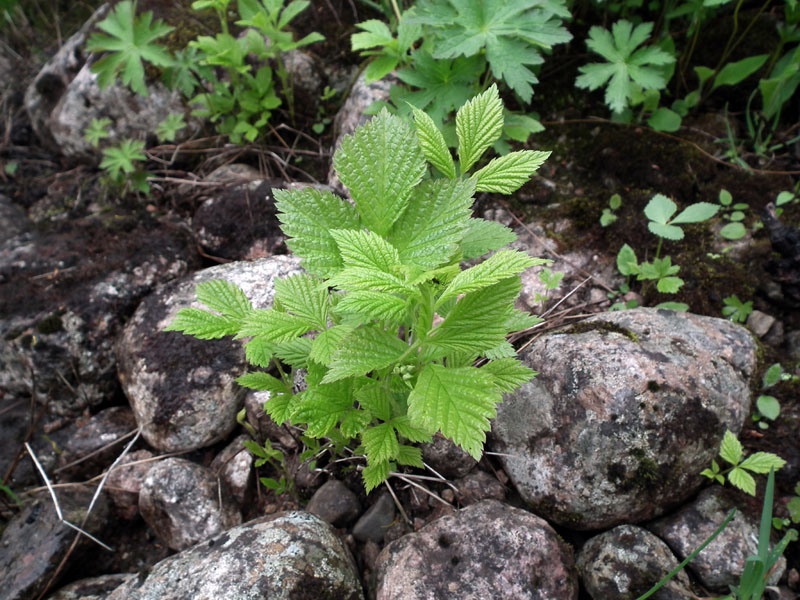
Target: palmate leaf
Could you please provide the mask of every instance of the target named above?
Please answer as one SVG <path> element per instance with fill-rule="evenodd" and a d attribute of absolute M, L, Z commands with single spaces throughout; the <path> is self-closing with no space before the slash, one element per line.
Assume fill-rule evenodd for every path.
<path fill-rule="evenodd" d="M 462 174 L 467 172 L 480 157 L 502 134 L 503 120 L 503 109 L 495 83 L 488 89 L 471 100 L 458 110 L 456 117 L 456 130 L 459 142 L 458 149 L 459 160 Z"/>
<path fill-rule="evenodd" d="M 520 188 L 523 184 L 529 181 L 531 176 L 546 159 L 550 156 L 551 152 L 525 150 L 510 153 L 504 156 L 493 159 L 490 163 L 475 173 L 477 180 L 476 191 L 499 193 L 508 195 Z"/>
<path fill-rule="evenodd" d="M 324 277 L 328 277 L 339 271 L 343 265 L 337 244 L 331 234 L 332 229 L 359 229 L 361 225 L 360 219 L 353 206 L 329 192 L 321 192 L 313 188 L 306 188 L 301 190 L 275 190 L 274 195 L 283 233 L 288 236 L 287 245 L 292 252 L 303 259 L 303 266 L 310 273 Z"/>
<path fill-rule="evenodd" d="M 329 366 L 329 370 L 323 379 L 323 383 L 329 383 L 355 375 L 364 375 L 376 369 L 380 369 L 388 366 L 395 362 L 408 350 L 408 346 L 394 334 L 384 330 L 375 324 L 358 328 L 349 335 L 343 339 L 341 347 L 334 355 Z"/>
<path fill-rule="evenodd" d="M 461 243 L 462 253 L 465 260 L 482 256 L 490 251 L 497 250 L 515 241 L 517 237 L 515 233 L 507 227 L 495 221 L 490 221 L 480 218 L 470 218 Z"/>
<path fill-rule="evenodd" d="M 421 180 L 425 170 L 425 161 L 416 137 L 403 120 L 384 111 L 357 130 L 353 136 L 345 136 L 334 157 L 334 166 L 343 184 L 348 187 L 360 215 L 367 228 L 381 236 L 385 235 L 405 208 L 414 188 Z"/>
<path fill-rule="evenodd" d="M 416 189 L 403 215 L 397 220 L 388 236 L 388 238 L 399 252 L 400 258 L 404 264 L 412 264 L 426 270 L 433 269 L 449 261 L 455 252 L 469 221 L 475 186 L 474 179 L 454 180 L 439 179 L 424 182 Z"/>
<path fill-rule="evenodd" d="M 512 276 L 517 275 L 532 266 L 550 262 L 546 259 L 534 258 L 525 253 L 514 250 L 501 250 L 485 261 L 458 274 L 443 292 L 437 301 L 437 308 L 449 299 L 490 286 Z"/>
<path fill-rule="evenodd" d="M 144 79 L 145 73 L 142 61 L 146 60 L 155 65 L 163 67 L 171 65 L 173 57 L 163 48 L 153 41 L 171 32 L 174 28 L 163 23 L 160 19 L 152 23 L 153 13 L 149 11 L 136 17 L 136 2 L 125 0 L 118 3 L 105 19 L 99 23 L 98 27 L 109 35 L 95 33 L 87 42 L 87 49 L 91 52 L 110 52 L 92 66 L 92 72 L 99 74 L 98 83 L 102 89 L 111 84 L 120 71 L 122 82 L 138 94 L 145 96 L 149 95 Z"/>
<path fill-rule="evenodd" d="M 408 399 L 408 415 L 412 424 L 427 430 L 439 430 L 461 447 L 477 460 L 481 458 L 486 431 L 490 428 L 489 420 L 496 415 L 496 406 L 502 399 L 501 393 L 496 386 L 492 376 L 475 367 L 447 368 L 441 365 L 429 364 L 420 373 L 417 382 Z"/>

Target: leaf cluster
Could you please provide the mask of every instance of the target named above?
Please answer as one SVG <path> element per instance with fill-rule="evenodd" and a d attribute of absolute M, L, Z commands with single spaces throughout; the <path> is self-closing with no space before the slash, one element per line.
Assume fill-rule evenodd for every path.
<path fill-rule="evenodd" d="M 265 409 L 276 422 L 303 426 L 311 438 L 357 439 L 358 449 L 368 460 L 362 474 L 368 491 L 380 484 L 399 465 L 422 466 L 420 449 L 414 445 L 440 432 L 479 459 L 486 433 L 502 396 L 528 381 L 535 373 L 519 362 L 505 335 L 534 325 L 538 319 L 513 307 L 521 288 L 520 272 L 544 261 L 503 247 L 515 236 L 504 226 L 469 215 L 476 190 L 510 193 L 528 179 L 549 153 L 522 151 L 494 160 L 470 176 L 464 175 L 500 135 L 503 111 L 495 85 L 457 111 L 459 175 L 442 134 L 423 111 L 415 111 L 416 131 L 385 111 L 344 139 L 333 161 L 341 181 L 349 188 L 353 203 L 314 188 L 276 191 L 277 208 L 289 248 L 300 258 L 307 273 L 276 281 L 274 307 L 254 310 L 240 289 L 226 281 L 199 283 L 196 296 L 209 310 L 183 308 L 167 329 L 206 339 L 230 336 L 247 340 L 247 360 L 263 369 L 279 364 L 278 377 L 262 369 L 239 377 L 240 385 L 271 393 Z M 294 389 L 294 371 L 305 369 L 307 388 Z M 462 271 L 460 261 L 479 257 L 497 251 L 482 262 Z M 428 162 L 445 177 L 425 178 Z M 481 367 L 474 366 L 478 358 L 488 359 Z"/>
<path fill-rule="evenodd" d="M 729 483 L 752 496 L 755 496 L 756 484 L 752 474 L 766 474 L 773 470 L 781 469 L 787 462 L 775 454 L 764 452 L 756 452 L 744 459 L 742 444 L 730 430 L 725 432 L 719 453 L 720 457 L 732 466 L 722 471 L 716 461 L 712 459 L 712 467 L 701 472 L 701 474 L 724 485 L 726 474 Z"/>

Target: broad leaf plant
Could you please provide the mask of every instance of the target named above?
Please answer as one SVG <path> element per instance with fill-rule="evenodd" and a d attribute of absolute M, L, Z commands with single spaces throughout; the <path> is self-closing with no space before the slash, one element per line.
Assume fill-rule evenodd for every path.
<path fill-rule="evenodd" d="M 354 440 L 368 463 L 361 473 L 368 492 L 380 484 L 400 465 L 422 467 L 421 450 L 414 444 L 430 441 L 438 431 L 479 459 L 490 423 L 503 396 L 531 379 L 536 373 L 520 362 L 506 335 L 535 325 L 540 319 L 513 307 L 521 288 L 520 272 L 547 261 L 504 247 L 515 235 L 503 225 L 470 216 L 476 191 L 510 194 L 524 184 L 550 153 L 524 149 L 496 159 L 469 175 L 503 128 L 503 108 L 495 85 L 463 106 L 457 113 L 458 162 L 454 161 L 442 135 L 425 112 L 415 110 L 416 131 L 399 118 L 384 111 L 343 141 L 333 160 L 341 181 L 349 188 L 353 203 L 314 188 L 275 191 L 279 216 L 291 252 L 300 257 L 306 273 L 276 281 L 274 306 L 255 310 L 238 286 L 222 280 L 197 285 L 197 299 L 210 309 L 184 308 L 167 328 L 207 340 L 229 336 L 246 340 L 246 357 L 257 369 L 237 379 L 246 388 L 270 392 L 264 409 L 279 425 L 288 422 L 306 429 L 306 437 Z M 461 261 L 476 259 L 494 251 L 490 257 L 464 270 Z M 294 385 L 298 371 L 306 376 L 303 390 Z M 439 174 L 428 178 L 429 162 Z"/>

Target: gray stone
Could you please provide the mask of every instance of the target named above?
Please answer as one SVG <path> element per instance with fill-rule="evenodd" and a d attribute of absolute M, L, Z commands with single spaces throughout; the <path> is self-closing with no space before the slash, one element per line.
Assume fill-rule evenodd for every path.
<path fill-rule="evenodd" d="M 437 472 L 447 478 L 459 478 L 464 476 L 472 470 L 478 463 L 475 459 L 449 439 L 436 435 L 432 442 L 421 444 L 423 460 L 431 466 Z"/>
<path fill-rule="evenodd" d="M 748 557 L 758 553 L 758 520 L 747 517 L 742 511 L 737 511 L 732 521 L 687 567 L 706 588 L 720 592 L 728 592 L 728 586 L 737 584 Z M 682 507 L 675 513 L 651 523 L 648 527 L 666 542 L 681 560 L 687 556 L 703 543 L 721 524 L 734 506 L 733 494 L 723 488 L 715 485 L 702 491 L 696 500 Z M 781 557 L 768 582 L 776 585 L 786 568 L 786 558 Z"/>
<path fill-rule="evenodd" d="M 259 439 L 267 439 L 278 443 L 286 449 L 294 450 L 298 447 L 298 443 L 290 433 L 287 427 L 279 425 L 272 420 L 266 412 L 264 408 L 265 403 L 269 400 L 270 392 L 266 391 L 257 391 L 249 390 L 246 395 L 244 404 L 248 423 L 253 427 L 257 434 Z"/>
<path fill-rule="evenodd" d="M 240 506 L 244 505 L 252 489 L 255 478 L 255 472 L 253 467 L 254 461 L 253 455 L 244 447 L 243 442 L 249 440 L 249 436 L 243 434 L 238 436 L 215 457 L 210 466 L 211 470 L 224 481 Z"/>
<path fill-rule="evenodd" d="M 523 499 L 546 518 L 575 529 L 597 529 L 651 518 L 691 496 L 704 482 L 698 475 L 717 453 L 725 429 L 739 432 L 750 409 L 750 384 L 756 362 L 755 343 L 749 331 L 728 321 L 659 309 L 638 309 L 598 315 L 572 326 L 542 336 L 521 353 L 523 362 L 541 374 L 499 404 L 491 449 L 500 453 L 504 467 Z"/>
<path fill-rule="evenodd" d="M 139 498 L 139 509 L 144 519 L 157 535 L 173 550 L 182 550 L 241 523 L 241 515 L 224 482 L 209 469 L 181 458 L 169 458 L 155 464 L 148 472 L 141 487 Z"/>
<path fill-rule="evenodd" d="M 632 525 L 620 525 L 587 541 L 577 556 L 576 565 L 584 586 L 594 600 L 635 600 L 648 591 L 679 564 L 667 545 L 657 537 L 645 529 Z M 689 579 L 683 570 L 650 597 L 654 600 L 690 600 L 697 597 L 691 592 Z"/>
<path fill-rule="evenodd" d="M 46 600 L 106 600 L 109 595 L 119 586 L 137 577 L 135 573 L 121 573 L 119 574 L 111 574 L 79 580 L 68 585 L 62 588 L 52 595 L 48 596 Z"/>
<path fill-rule="evenodd" d="M 360 504 L 356 495 L 343 483 L 336 479 L 331 479 L 321 486 L 314 494 L 306 506 L 306 510 L 337 527 L 345 526 L 354 520 L 360 513 Z"/>
<path fill-rule="evenodd" d="M 129 407 L 118 406 L 109 408 L 99 412 L 84 423 L 72 434 L 65 444 L 59 458 L 60 467 L 57 471 L 61 477 L 68 477 L 74 479 L 88 478 L 101 472 L 119 456 L 137 427 L 133 413 Z"/>
<path fill-rule="evenodd" d="M 12 202 L 7 196 L 0 194 L 0 231 L 4 232 L 2 243 L 6 244 L 14 238 L 31 230 L 32 224 L 24 210 Z"/>
<path fill-rule="evenodd" d="M 394 501 L 388 493 L 382 493 L 374 504 L 372 504 L 356 523 L 352 531 L 353 536 L 358 540 L 363 542 L 371 540 L 377 543 L 383 542 L 384 536 L 395 520 L 395 508 Z"/>
<path fill-rule="evenodd" d="M 471 506 L 452 516 L 443 517 L 385 547 L 376 561 L 377 600 L 437 600 L 443 598 L 458 598 L 462 600 L 507 599 L 512 600 L 573 600 L 578 598 L 578 581 L 574 570 L 571 552 L 547 523 L 535 515 L 492 500 L 487 500 Z"/>
<path fill-rule="evenodd" d="M 753 310 L 747 318 L 747 326 L 760 338 L 764 338 L 776 322 L 776 318 L 758 310 Z"/>
<path fill-rule="evenodd" d="M 786 334 L 786 344 L 789 357 L 794 361 L 800 361 L 800 330 L 792 330 Z"/>
<path fill-rule="evenodd" d="M 81 534 L 76 549 L 70 553 L 70 547 L 78 534 L 59 520 L 50 496 L 45 493 L 39 495 L 8 523 L 0 539 L 0 571 L 2 578 L 0 593 L 1 600 L 33 600 L 43 592 L 64 558 L 70 554 L 66 567 L 79 561 L 88 544 L 94 543 Z M 108 510 L 104 495 L 100 495 L 85 523 L 84 519 L 93 495 L 93 490 L 76 486 L 58 489 L 57 495 L 62 513 L 65 519 L 102 539 L 107 520 Z"/>
<path fill-rule="evenodd" d="M 455 481 L 454 484 L 458 490 L 457 495 L 459 501 L 462 506 L 466 506 L 477 503 L 482 500 L 491 499 L 502 501 L 506 496 L 505 488 L 498 479 L 485 471 L 475 470 L 468 474 L 464 477 Z"/>
<path fill-rule="evenodd" d="M 107 477 L 105 489 L 109 495 L 116 509 L 117 514 L 124 519 L 132 519 L 139 515 L 139 492 L 150 468 L 156 464 L 150 451 L 144 449 L 127 453 L 111 471 Z"/>
<path fill-rule="evenodd" d="M 301 50 L 295 49 L 281 54 L 282 60 L 291 80 L 291 84 L 294 88 L 295 92 L 300 91 L 310 96 L 312 99 L 317 100 L 323 88 L 323 83 L 322 78 L 315 60 L 313 56 Z"/>
<path fill-rule="evenodd" d="M 353 560 L 346 546 L 327 523 L 306 512 L 295 511 L 258 519 L 239 526 L 160 562 L 146 574 L 117 588 L 107 600 L 263 600 L 298 600 L 302 599 L 361 600 L 363 595 Z"/>
<path fill-rule="evenodd" d="M 240 286 L 255 308 L 267 308 L 271 306 L 274 294 L 274 280 L 301 272 L 298 259 L 290 256 L 278 256 L 249 263 L 239 262 L 216 266 L 197 272 L 191 276 L 163 287 L 143 301 L 126 326 L 116 345 L 120 381 L 133 409 L 145 439 L 155 448 L 165 451 L 179 451 L 205 447 L 225 438 L 236 425 L 236 416 L 243 400 L 244 390 L 234 380 L 245 371 L 246 364 L 242 342 L 227 339 L 217 340 L 198 340 L 180 333 L 163 331 L 182 307 L 203 308 L 196 300 L 195 288 L 198 283 L 218 279 L 228 280 Z"/>

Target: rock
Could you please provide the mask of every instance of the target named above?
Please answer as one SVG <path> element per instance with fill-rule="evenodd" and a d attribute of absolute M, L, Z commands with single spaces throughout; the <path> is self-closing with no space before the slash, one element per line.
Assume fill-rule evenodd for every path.
<path fill-rule="evenodd" d="M 633 525 L 620 525 L 587 541 L 577 556 L 576 565 L 584 586 L 594 600 L 636 600 L 675 568 L 679 563 L 666 544 L 647 530 Z M 683 570 L 650 597 L 654 600 L 689 600 L 697 597 L 691 592 L 689 579 Z"/>
<path fill-rule="evenodd" d="M 338 148 L 344 136 L 353 134 L 357 127 L 367 122 L 372 116 L 364 113 L 375 101 L 388 101 L 390 86 L 397 81 L 393 74 L 380 80 L 367 84 L 364 73 L 362 73 L 352 86 L 346 100 L 337 113 L 334 119 L 334 133 L 336 141 L 334 145 L 334 149 Z M 336 174 L 332 162 L 328 174 L 328 184 L 335 192 L 347 196 L 346 190 Z"/>
<path fill-rule="evenodd" d="M 729 592 L 728 586 L 737 584 L 744 568 L 747 557 L 757 554 L 759 523 L 738 510 L 732 521 L 706 548 L 689 563 L 688 568 L 706 588 L 720 592 Z M 687 556 L 703 543 L 721 524 L 734 506 L 733 495 L 727 490 L 715 485 L 702 491 L 696 500 L 682 507 L 675 513 L 651 523 L 648 528 L 664 540 L 681 560 Z M 781 557 L 769 579 L 770 584 L 776 584 L 786 569 L 786 559 Z"/>
<path fill-rule="evenodd" d="M 12 202 L 7 196 L 0 194 L 0 230 L 4 232 L 3 240 L 0 243 L 5 245 L 14 238 L 30 231 L 32 227 L 32 223 L 26 214 L 24 210 Z"/>
<path fill-rule="evenodd" d="M 51 496 L 45 493 L 39 495 L 8 523 L 0 539 L 0 571 L 3 575 L 0 596 L 3 600 L 33 600 L 43 592 L 68 552 L 78 532 L 59 521 Z M 63 517 L 74 525 L 81 526 L 95 491 L 78 486 L 57 489 L 57 495 Z M 108 513 L 107 503 L 101 493 L 82 529 L 102 539 Z M 69 556 L 68 564 L 79 562 L 88 544 L 94 543 L 81 534 L 76 549 Z"/>
<path fill-rule="evenodd" d="M 423 459 L 437 472 L 444 477 L 453 479 L 463 477 L 477 465 L 477 461 L 465 451 L 450 440 L 441 436 L 436 435 L 431 443 L 425 443 L 421 444 Z"/>
<path fill-rule="evenodd" d="M 524 363 L 541 374 L 499 404 L 490 449 L 505 455 L 500 457 L 506 471 L 524 500 L 540 515 L 574 529 L 596 529 L 653 518 L 691 495 L 704 483 L 698 475 L 717 453 L 726 428 L 738 434 L 750 409 L 750 381 L 756 362 L 755 343 L 747 330 L 728 321 L 659 309 L 637 309 L 598 315 L 564 329 L 541 336 L 520 355 Z"/>
<path fill-rule="evenodd" d="M 122 573 L 120 574 L 111 574 L 79 580 L 68 585 L 62 588 L 55 593 L 47 597 L 47 600 L 104 600 L 119 586 L 137 577 L 135 573 Z"/>
<path fill-rule="evenodd" d="M 157 535 L 173 550 L 182 550 L 207 539 L 241 523 L 241 515 L 224 482 L 217 478 L 211 470 L 184 459 L 172 457 L 158 462 L 148 471 L 139 493 L 139 509 L 144 519 Z"/>
<path fill-rule="evenodd" d="M 137 427 L 133 413 L 129 407 L 118 406 L 109 408 L 99 412 L 87 421 L 67 440 L 59 457 L 60 467 L 57 472 L 63 477 L 75 479 L 88 478 L 101 472 L 115 460 L 121 453 Z"/>
<path fill-rule="evenodd" d="M 383 541 L 384 536 L 388 529 L 394 522 L 396 515 L 394 501 L 388 493 L 383 493 L 378 498 L 359 519 L 353 527 L 352 534 L 356 539 L 362 542 L 369 540 L 379 543 Z"/>
<path fill-rule="evenodd" d="M 108 475 L 105 488 L 117 510 L 117 514 L 124 519 L 134 519 L 139 513 L 139 494 L 143 482 L 151 467 L 155 465 L 156 461 L 147 460 L 154 456 L 150 451 L 143 449 L 126 454 Z"/>
<path fill-rule="evenodd" d="M 337 527 L 345 526 L 354 520 L 360 513 L 360 504 L 356 495 L 340 481 L 336 479 L 331 479 L 321 486 L 314 494 L 306 506 L 306 510 Z"/>
<path fill-rule="evenodd" d="M 187 236 L 144 215 L 113 211 L 106 214 L 66 221 L 50 228 L 48 232 L 17 239 L 18 243 L 14 249 L 0 250 L 0 343 L 0 387 L 13 396 L 43 401 L 46 396 L 48 413 L 57 416 L 76 416 L 86 409 L 116 398 L 122 400 L 116 372 L 113 344 L 125 318 L 132 313 L 139 301 L 158 284 L 181 275 L 194 264 L 196 254 Z"/>
<path fill-rule="evenodd" d="M 747 326 L 752 330 L 754 334 L 760 338 L 764 338 L 776 322 L 775 318 L 758 310 L 753 310 L 747 318 Z"/>
<path fill-rule="evenodd" d="M 313 56 L 297 49 L 282 53 L 281 56 L 295 92 L 302 92 L 307 95 L 313 100 L 318 100 L 323 88 L 323 80 Z"/>
<path fill-rule="evenodd" d="M 800 330 L 795 329 L 786 334 L 786 345 L 788 354 L 791 360 L 800 362 Z"/>
<path fill-rule="evenodd" d="M 578 584 L 570 551 L 546 522 L 533 514 L 490 499 L 471 506 L 452 516 L 443 517 L 385 547 L 379 556 L 376 563 L 377 600 L 433 600 L 441 598 L 458 598 L 462 600 L 505 599 L 521 600 L 530 599 L 578 599 Z"/>
<path fill-rule="evenodd" d="M 348 549 L 327 523 L 306 512 L 295 511 L 258 519 L 239 526 L 160 562 L 146 574 L 117 588 L 107 600 L 164 600 L 169 598 L 206 600 L 210 599 L 245 600 L 264 598 L 272 600 L 298 600 L 302 598 L 348 600 L 363 600 L 359 577 Z"/>
<path fill-rule="evenodd" d="M 215 475 L 221 477 L 240 506 L 243 506 L 248 497 L 254 482 L 253 455 L 244 447 L 243 442 L 250 439 L 249 436 L 243 434 L 238 436 L 215 457 L 210 466 Z"/>
<path fill-rule="evenodd" d="M 268 439 L 279 444 L 285 448 L 292 450 L 296 449 L 298 445 L 296 440 L 289 432 L 287 428 L 276 423 L 271 419 L 264 409 L 265 403 L 269 400 L 270 394 L 268 391 L 255 391 L 251 390 L 247 392 L 244 403 L 248 422 L 255 430 L 259 439 Z"/>
<path fill-rule="evenodd" d="M 208 193 L 205 200 L 196 211 L 192 220 L 192 227 L 198 244 L 210 255 L 231 260 L 250 260 L 267 257 L 276 254 L 286 254 L 285 237 L 281 231 L 273 198 L 272 191 L 274 187 L 283 187 L 282 183 L 276 180 L 257 179 L 252 181 L 226 185 Z"/>
<path fill-rule="evenodd" d="M 165 451 L 180 451 L 205 447 L 224 439 L 236 425 L 236 414 L 241 406 L 244 390 L 235 383 L 235 378 L 244 372 L 246 365 L 242 343 L 228 339 L 216 340 L 198 340 L 180 333 L 163 331 L 182 307 L 202 307 L 196 300 L 195 288 L 197 283 L 223 278 L 240 286 L 255 308 L 267 308 L 271 306 L 274 293 L 273 279 L 300 273 L 299 260 L 288 256 L 277 256 L 248 263 L 240 262 L 216 266 L 197 272 L 191 276 L 163 287 L 143 301 L 126 326 L 116 345 L 119 379 L 133 409 L 145 439 L 155 448 Z"/>
<path fill-rule="evenodd" d="M 502 501 L 505 499 L 505 488 L 497 479 L 488 473 L 479 470 L 475 470 L 464 477 L 455 481 L 454 484 L 458 490 L 457 497 L 462 506 L 466 506 L 477 503 L 482 500 L 491 499 Z"/>

